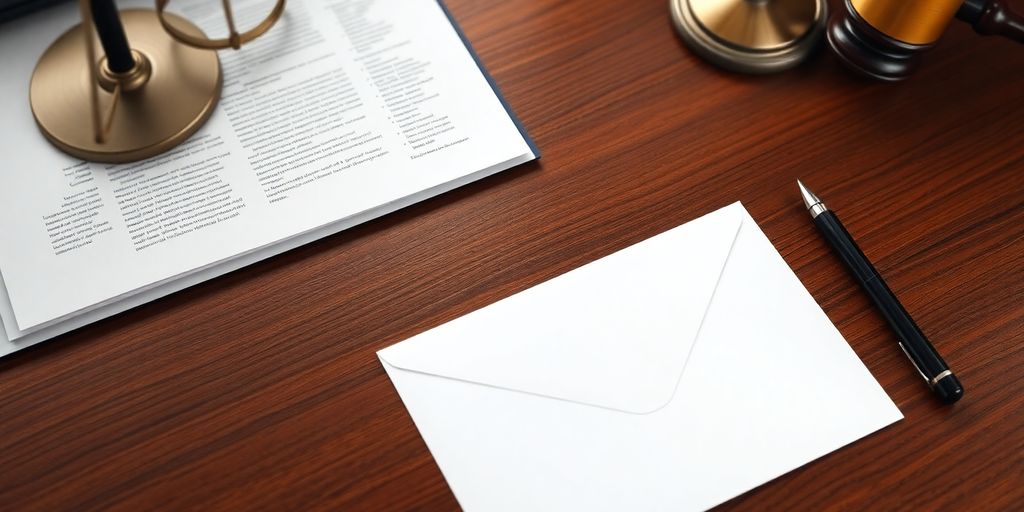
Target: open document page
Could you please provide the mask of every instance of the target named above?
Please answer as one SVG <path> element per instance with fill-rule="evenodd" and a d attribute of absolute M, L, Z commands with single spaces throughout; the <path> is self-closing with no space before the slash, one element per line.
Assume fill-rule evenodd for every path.
<path fill-rule="evenodd" d="M 0 355 L 23 347 L 14 341 L 30 336 L 37 341 L 369 219 L 535 158 L 536 154 L 437 0 L 289 0 L 283 18 L 263 37 L 237 51 L 221 51 L 224 85 L 221 102 L 207 124 L 185 144 L 150 160 L 117 165 L 82 162 L 52 147 L 35 126 L 28 100 L 29 78 L 39 57 L 60 34 L 79 22 L 78 6 L 72 2 L 0 26 L 0 59 L 7 68 L 0 80 L 0 97 L 5 98 L 0 177 L 0 289 Z M 177 0 L 169 6 L 217 38 L 226 32 L 220 1 Z M 268 14 L 272 0 L 233 0 L 236 25 L 250 27 Z M 119 8 L 152 8 L 152 1 L 120 1 Z"/>

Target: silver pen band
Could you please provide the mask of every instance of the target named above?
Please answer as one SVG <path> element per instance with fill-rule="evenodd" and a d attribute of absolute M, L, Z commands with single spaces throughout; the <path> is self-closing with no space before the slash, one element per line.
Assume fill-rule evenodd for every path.
<path fill-rule="evenodd" d="M 939 381 L 948 376 L 952 376 L 953 375 L 952 371 L 947 369 L 929 380 L 930 386 L 936 386 Z"/>
<path fill-rule="evenodd" d="M 809 209 L 812 218 L 815 218 L 822 213 L 828 210 L 823 203 L 817 202 L 812 205 Z"/>

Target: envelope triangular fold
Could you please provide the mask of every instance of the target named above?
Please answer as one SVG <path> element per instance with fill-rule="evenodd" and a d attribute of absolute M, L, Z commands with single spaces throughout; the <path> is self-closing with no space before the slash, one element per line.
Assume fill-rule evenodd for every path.
<path fill-rule="evenodd" d="M 381 360 L 397 368 L 637 414 L 653 412 L 671 401 L 743 219 L 743 207 L 737 203 L 648 239 L 380 351 Z"/>

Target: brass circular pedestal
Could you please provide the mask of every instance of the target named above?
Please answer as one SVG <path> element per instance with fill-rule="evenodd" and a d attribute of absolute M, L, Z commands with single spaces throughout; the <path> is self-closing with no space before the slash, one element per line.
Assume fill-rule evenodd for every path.
<path fill-rule="evenodd" d="M 671 14 L 677 30 L 692 50 L 713 63 L 730 70 L 749 73 L 769 73 L 791 68 L 807 57 L 821 39 L 827 18 L 827 0 L 670 0 Z"/>
<path fill-rule="evenodd" d="M 219 99 L 221 88 L 221 70 L 216 52 L 192 48 L 175 40 L 164 31 L 155 11 L 130 9 L 120 13 L 128 41 L 134 53 L 142 56 L 149 68 L 141 73 L 127 72 L 123 89 L 110 121 L 110 130 L 101 144 L 97 140 L 92 120 L 91 88 L 100 86 L 90 79 L 82 25 L 75 26 L 62 35 L 46 50 L 33 73 L 30 88 L 30 102 L 34 116 L 43 134 L 61 150 L 85 160 L 116 163 L 140 160 L 159 154 L 186 140 L 209 118 Z M 112 74 L 103 67 L 104 57 L 97 40 L 93 38 L 100 61 L 95 63 L 95 75 L 102 86 L 99 90 L 99 107 L 105 117 L 114 98 L 110 81 Z M 182 18 L 166 13 L 174 19 L 176 26 L 197 36 L 203 35 L 200 29 Z"/>

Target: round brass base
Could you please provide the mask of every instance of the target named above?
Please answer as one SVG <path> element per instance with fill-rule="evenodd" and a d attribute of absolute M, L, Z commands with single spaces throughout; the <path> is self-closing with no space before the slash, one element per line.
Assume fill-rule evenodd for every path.
<path fill-rule="evenodd" d="M 30 85 L 30 103 L 35 118 L 42 132 L 55 146 L 76 157 L 91 161 L 118 163 L 140 160 L 160 154 L 186 140 L 209 118 L 219 99 L 222 85 L 221 70 L 216 52 L 193 48 L 178 42 L 165 32 L 154 10 L 128 9 L 119 13 L 134 53 L 143 57 L 149 67 L 141 73 L 127 73 L 123 78 L 123 91 L 114 110 L 109 132 L 102 143 L 97 142 L 92 123 L 91 89 L 100 85 L 90 80 L 82 25 L 75 26 L 63 34 L 46 50 L 35 68 Z M 105 117 L 114 98 L 110 82 L 112 75 L 103 65 L 105 58 L 95 63 L 97 80 L 104 83 L 98 94 L 100 109 Z M 175 18 L 175 25 L 198 36 L 204 35 L 200 29 L 186 20 L 167 13 Z M 93 38 L 98 57 L 104 55 L 97 40 Z"/>
<path fill-rule="evenodd" d="M 788 69 L 802 62 L 818 44 L 823 34 L 827 18 L 827 0 L 670 0 L 670 10 L 676 29 L 693 51 L 713 63 L 729 70 L 747 73 L 770 73 Z"/>

